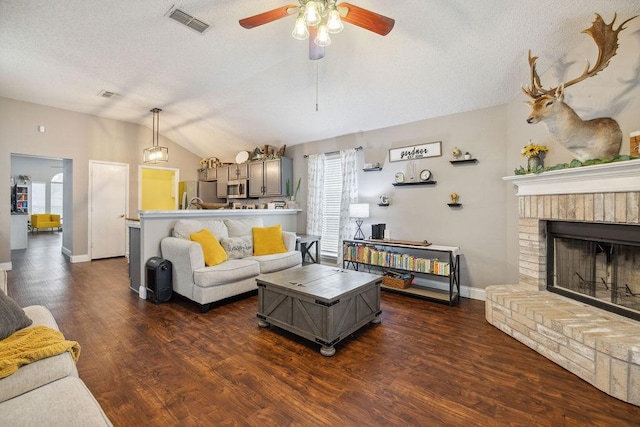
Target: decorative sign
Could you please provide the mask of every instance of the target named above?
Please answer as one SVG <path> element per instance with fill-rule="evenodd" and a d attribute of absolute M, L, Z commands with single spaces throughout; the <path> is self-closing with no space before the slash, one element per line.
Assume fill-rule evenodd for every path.
<path fill-rule="evenodd" d="M 442 156 L 441 145 L 441 141 L 434 142 L 418 145 L 405 147 L 390 149 L 389 152 L 389 161 L 392 162 L 418 159 L 430 157 Z"/>

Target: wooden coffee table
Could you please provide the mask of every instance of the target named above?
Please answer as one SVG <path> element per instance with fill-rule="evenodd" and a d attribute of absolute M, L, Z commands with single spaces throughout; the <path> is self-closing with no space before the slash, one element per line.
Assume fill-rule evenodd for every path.
<path fill-rule="evenodd" d="M 322 355 L 329 357 L 335 354 L 335 344 L 370 322 L 380 323 L 380 286 L 382 282 L 381 276 L 317 264 L 310 264 L 300 268 L 261 275 L 257 278 L 258 292 L 258 310 L 259 326 L 266 327 L 273 325 L 322 345 L 320 351 Z"/>

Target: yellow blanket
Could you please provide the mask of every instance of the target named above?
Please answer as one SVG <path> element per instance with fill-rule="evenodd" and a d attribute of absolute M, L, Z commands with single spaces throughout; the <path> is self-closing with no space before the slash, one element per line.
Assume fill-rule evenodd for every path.
<path fill-rule="evenodd" d="M 80 345 L 75 341 L 70 341 L 66 340 L 61 332 L 46 326 L 37 326 L 30 328 L 26 328 L 18 331 L 3 340 L 0 341 L 0 378 L 4 378 L 17 371 L 19 367 L 35 361 L 60 354 L 66 351 L 70 352 L 74 362 L 77 362 L 80 354 Z"/>

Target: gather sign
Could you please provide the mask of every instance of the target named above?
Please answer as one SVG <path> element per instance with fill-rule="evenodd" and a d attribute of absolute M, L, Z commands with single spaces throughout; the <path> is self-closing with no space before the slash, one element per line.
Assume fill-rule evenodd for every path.
<path fill-rule="evenodd" d="M 389 149 L 389 162 L 412 160 L 423 158 L 442 156 L 441 141 L 437 141 L 418 145 L 411 146 Z"/>

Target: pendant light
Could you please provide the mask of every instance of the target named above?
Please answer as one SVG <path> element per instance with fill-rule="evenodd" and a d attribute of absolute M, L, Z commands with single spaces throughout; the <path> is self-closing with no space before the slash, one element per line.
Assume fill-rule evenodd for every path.
<path fill-rule="evenodd" d="M 168 162 L 168 148 L 159 146 L 159 114 L 162 110 L 158 108 L 153 108 L 155 109 L 150 110 L 153 114 L 153 132 L 152 137 L 153 139 L 151 147 L 144 149 L 144 163 L 149 163 Z"/>

